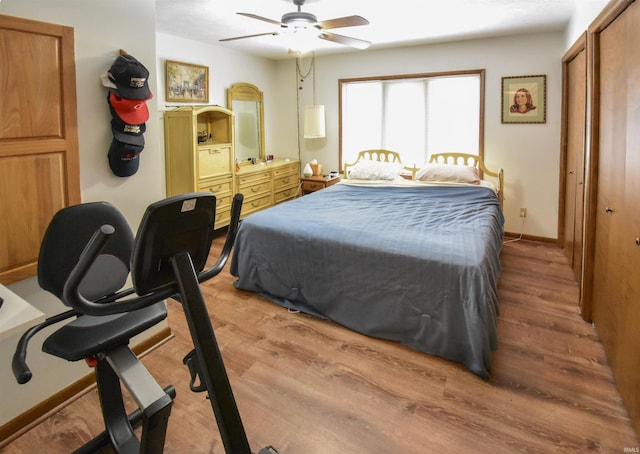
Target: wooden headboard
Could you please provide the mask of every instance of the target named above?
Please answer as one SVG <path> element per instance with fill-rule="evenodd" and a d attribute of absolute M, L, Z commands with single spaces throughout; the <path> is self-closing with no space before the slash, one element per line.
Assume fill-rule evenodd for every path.
<path fill-rule="evenodd" d="M 429 162 L 434 163 L 460 165 L 464 165 L 476 167 L 482 172 L 482 176 L 486 175 L 497 178 L 497 194 L 502 207 L 504 196 L 504 170 L 501 168 L 496 172 L 489 170 L 485 165 L 481 156 L 464 153 L 448 152 L 450 153 L 442 153 L 432 154 Z"/>
<path fill-rule="evenodd" d="M 364 150 L 359 152 L 355 162 L 351 163 L 344 163 L 343 168 L 344 178 L 348 180 L 348 167 L 351 167 L 355 165 L 361 160 L 370 160 L 380 162 L 387 162 L 394 163 L 392 162 L 402 163 L 399 153 L 394 151 L 382 149 L 373 149 L 369 150 Z M 414 167 L 405 167 L 404 168 L 412 173 L 412 179 L 415 179 L 415 175 L 418 169 Z"/>
<path fill-rule="evenodd" d="M 472 154 L 452 152 L 432 154 L 429 162 L 436 164 L 464 165 L 476 167 L 481 173 L 481 177 L 488 176 L 497 178 L 497 193 L 500 204 L 502 207 L 504 197 L 503 193 L 504 189 L 504 172 L 501 167 L 497 172 L 488 169 L 485 165 L 483 160 L 480 156 Z M 379 162 L 402 163 L 399 153 L 394 151 L 382 149 L 373 149 L 360 151 L 355 162 L 343 164 L 344 179 L 348 179 L 348 168 L 354 166 L 361 160 L 371 160 Z M 411 173 L 411 179 L 415 180 L 416 174 L 419 168 L 405 166 L 404 169 Z M 406 178 L 410 178 L 407 173 Z"/>

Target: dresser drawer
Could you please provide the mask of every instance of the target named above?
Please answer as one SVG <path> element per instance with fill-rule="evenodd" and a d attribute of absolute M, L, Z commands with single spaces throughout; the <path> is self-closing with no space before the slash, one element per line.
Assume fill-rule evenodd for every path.
<path fill-rule="evenodd" d="M 246 216 L 254 212 L 267 208 L 271 206 L 271 194 L 267 194 L 260 197 L 253 198 L 249 199 L 245 198 L 242 209 L 242 217 Z"/>
<path fill-rule="evenodd" d="M 222 145 L 214 145 L 198 146 L 198 178 L 205 178 L 226 173 L 231 173 L 233 168 L 232 163 L 231 145 L 227 144 Z"/>
<path fill-rule="evenodd" d="M 237 176 L 237 180 L 239 188 L 250 186 L 259 183 L 266 181 L 269 182 L 271 181 L 271 177 L 270 172 L 266 171 L 262 172 L 257 172 L 245 174 L 241 174 Z"/>
<path fill-rule="evenodd" d="M 222 227 L 228 226 L 230 222 L 231 212 L 230 207 L 225 209 L 220 209 L 216 208 L 216 212 L 214 225 L 214 229 L 218 229 Z"/>
<path fill-rule="evenodd" d="M 297 187 L 299 184 L 299 177 L 297 173 L 291 173 L 283 175 L 278 177 L 274 177 L 274 191 L 291 187 Z"/>
<path fill-rule="evenodd" d="M 198 181 L 198 190 L 204 192 L 210 192 L 217 196 L 224 194 L 231 194 L 233 188 L 232 179 L 229 177 L 222 177 L 224 178 L 212 179 L 206 179 Z"/>
<path fill-rule="evenodd" d="M 302 184 L 302 191 L 305 193 L 310 192 L 314 192 L 325 188 L 325 183 L 321 182 L 309 181 L 304 181 Z"/>
<path fill-rule="evenodd" d="M 273 170 L 274 179 L 277 179 L 285 175 L 294 174 L 292 175 L 297 175 L 300 173 L 299 164 L 296 162 L 292 163 L 279 166 Z"/>
<path fill-rule="evenodd" d="M 216 196 L 216 210 L 228 209 L 231 207 L 232 201 L 232 193 L 227 193 L 222 195 Z"/>
<path fill-rule="evenodd" d="M 259 183 L 251 185 L 243 186 L 239 186 L 239 192 L 243 194 L 247 198 L 264 194 L 271 194 L 272 185 L 270 181 L 264 181 Z"/>
<path fill-rule="evenodd" d="M 297 186 L 290 187 L 286 189 L 278 191 L 279 192 L 274 192 L 274 205 L 282 202 L 288 200 L 295 198 L 298 192 L 299 187 Z"/>

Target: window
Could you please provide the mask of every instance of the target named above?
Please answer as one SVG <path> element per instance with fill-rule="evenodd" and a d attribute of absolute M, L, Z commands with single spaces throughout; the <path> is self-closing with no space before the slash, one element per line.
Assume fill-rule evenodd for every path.
<path fill-rule="evenodd" d="M 427 161 L 432 153 L 445 152 L 460 152 L 483 155 L 482 137 L 484 104 L 484 70 L 375 78 L 340 80 L 340 113 L 341 117 L 340 166 L 345 162 L 354 162 L 359 151 L 369 149 L 387 149 L 399 152 L 405 165 L 420 166 Z"/>

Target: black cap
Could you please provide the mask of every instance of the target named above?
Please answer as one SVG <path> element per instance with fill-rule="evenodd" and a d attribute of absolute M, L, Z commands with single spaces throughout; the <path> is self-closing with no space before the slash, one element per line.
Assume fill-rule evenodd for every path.
<path fill-rule="evenodd" d="M 150 98 L 150 91 L 148 83 L 149 72 L 146 67 L 131 55 L 121 55 L 116 58 L 108 72 L 108 78 L 116 85 L 119 96 L 128 99 L 145 100 Z"/>
<path fill-rule="evenodd" d="M 114 138 L 109 149 L 108 156 L 109 164 L 112 171 L 116 176 L 123 177 L 127 177 L 136 173 L 139 167 L 140 155 L 144 147 L 127 143 L 121 142 Z"/>
<path fill-rule="evenodd" d="M 118 141 L 139 146 L 144 146 L 145 142 L 143 134 L 146 130 L 146 123 L 138 124 L 130 124 L 121 120 L 110 105 L 112 115 L 111 126 L 113 135 Z"/>

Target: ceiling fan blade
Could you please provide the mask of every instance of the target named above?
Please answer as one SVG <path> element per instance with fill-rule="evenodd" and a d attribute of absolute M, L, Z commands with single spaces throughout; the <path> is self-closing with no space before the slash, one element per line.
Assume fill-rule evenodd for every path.
<path fill-rule="evenodd" d="M 264 33 L 248 35 L 230 38 L 223 39 L 219 39 L 220 42 L 223 42 L 237 40 L 248 38 L 257 37 L 261 36 L 274 35 L 272 36 L 278 35 L 278 32 L 267 32 L 269 33 Z"/>
<path fill-rule="evenodd" d="M 251 18 L 267 22 L 276 25 L 281 26 L 282 24 L 281 22 L 250 13 L 245 13 L 239 12 L 236 14 Z"/>
<path fill-rule="evenodd" d="M 369 24 L 369 20 L 357 15 L 353 15 L 355 16 L 350 16 L 332 19 L 318 22 L 316 25 L 322 29 L 330 29 L 346 27 L 365 25 Z"/>
<path fill-rule="evenodd" d="M 360 49 L 365 49 L 369 47 L 371 43 L 368 41 L 342 35 L 321 31 L 318 37 L 321 39 Z"/>

